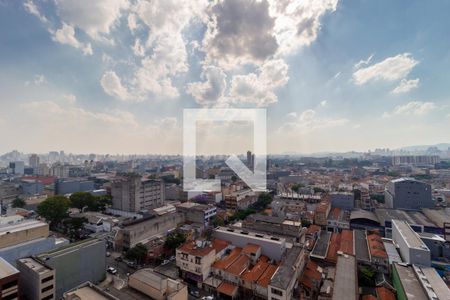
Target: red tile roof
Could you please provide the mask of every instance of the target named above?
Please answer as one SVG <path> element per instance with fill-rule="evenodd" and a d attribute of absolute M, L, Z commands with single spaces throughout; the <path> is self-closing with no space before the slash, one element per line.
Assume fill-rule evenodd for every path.
<path fill-rule="evenodd" d="M 239 258 L 234 261 L 225 271 L 232 274 L 236 276 L 240 276 L 248 267 L 250 260 L 250 258 L 249 257 L 245 255 L 240 255 Z"/>
<path fill-rule="evenodd" d="M 263 287 L 267 288 L 268 285 L 274 273 L 277 271 L 278 267 L 277 265 L 269 265 L 259 279 L 258 278 L 257 284 Z"/>
<path fill-rule="evenodd" d="M 329 245 L 328 252 L 326 258 L 326 260 L 330 262 L 335 263 L 337 262 L 337 251 L 339 251 L 341 238 L 339 233 L 333 233 L 330 240 Z"/>
<path fill-rule="evenodd" d="M 242 280 L 245 281 L 250 281 L 254 282 L 258 280 L 267 268 L 269 265 L 269 263 L 259 260 L 258 261 L 255 265 L 251 270 L 245 272 L 241 277 Z"/>
<path fill-rule="evenodd" d="M 215 262 L 212 266 L 213 268 L 220 269 L 225 269 L 229 267 L 238 257 L 240 254 L 243 248 L 237 247 L 231 251 L 229 255 L 224 258 L 220 260 Z"/>
<path fill-rule="evenodd" d="M 217 254 L 218 253 L 225 249 L 229 244 L 229 242 L 227 241 L 222 240 L 218 239 L 216 239 L 212 242 L 212 246 L 215 250 Z"/>
<path fill-rule="evenodd" d="M 351 230 L 342 230 L 341 235 L 341 240 L 340 247 L 339 251 L 344 252 L 342 253 L 354 255 L 353 250 L 353 231 Z"/>
<path fill-rule="evenodd" d="M 231 297 L 234 297 L 238 289 L 238 287 L 237 286 L 230 283 L 224 282 L 223 282 L 218 286 L 217 291 L 219 293 L 227 295 Z"/>
<path fill-rule="evenodd" d="M 318 270 L 318 265 L 312 261 L 308 261 L 308 262 L 302 275 L 300 278 L 300 283 L 310 289 L 312 289 L 319 286 L 322 277 L 322 273 Z"/>
<path fill-rule="evenodd" d="M 396 298 L 394 293 L 390 290 L 384 287 L 377 287 L 376 289 L 378 297 L 379 300 L 395 300 Z"/>
<path fill-rule="evenodd" d="M 368 243 L 371 256 L 376 257 L 378 257 L 387 258 L 388 256 L 386 252 L 385 248 L 380 235 L 376 233 L 372 233 L 367 236 Z"/>
<path fill-rule="evenodd" d="M 318 225 L 313 224 L 311 225 L 307 228 L 306 234 L 313 234 L 319 232 L 321 229 L 322 228 Z"/>
<path fill-rule="evenodd" d="M 208 255 L 210 252 L 215 251 L 212 245 L 208 245 L 204 247 L 197 247 L 195 242 L 186 242 L 177 249 L 183 252 L 185 252 L 191 255 L 198 256 L 202 257 Z"/>

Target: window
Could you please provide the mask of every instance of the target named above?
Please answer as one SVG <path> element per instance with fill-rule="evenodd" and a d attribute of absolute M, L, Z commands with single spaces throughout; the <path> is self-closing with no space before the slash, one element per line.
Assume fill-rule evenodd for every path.
<path fill-rule="evenodd" d="M 54 276 L 52 274 L 51 276 L 44 278 L 41 280 L 41 283 L 45 283 L 49 281 L 53 280 Z"/>
<path fill-rule="evenodd" d="M 16 279 L 15 281 L 13 281 L 6 283 L 3 285 L 2 286 L 2 290 L 5 290 L 15 286 L 17 286 L 18 283 Z"/>
<path fill-rule="evenodd" d="M 195 264 L 201 264 L 201 257 L 195 257 Z"/>
<path fill-rule="evenodd" d="M 44 300 L 48 300 L 53 299 L 53 294 L 50 295 L 43 298 L 41 299 Z"/>
<path fill-rule="evenodd" d="M 281 296 L 283 295 L 283 292 L 280 290 L 273 288 L 271 288 L 271 292 L 276 295 Z"/>
<path fill-rule="evenodd" d="M 16 292 L 14 293 L 13 293 L 9 295 L 2 298 L 3 300 L 7 300 L 18 299 L 18 293 Z"/>
<path fill-rule="evenodd" d="M 46 287 L 41 290 L 41 293 L 43 293 L 53 289 L 53 285 L 49 285 L 51 286 Z"/>

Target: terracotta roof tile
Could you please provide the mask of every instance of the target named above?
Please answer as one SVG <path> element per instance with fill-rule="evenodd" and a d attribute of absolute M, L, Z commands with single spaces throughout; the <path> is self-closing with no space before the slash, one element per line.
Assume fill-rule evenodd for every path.
<path fill-rule="evenodd" d="M 341 240 L 340 247 L 339 251 L 344 252 L 342 253 L 354 255 L 353 250 L 353 231 L 349 230 L 342 230 L 341 235 Z"/>
<path fill-rule="evenodd" d="M 261 276 L 267 268 L 269 265 L 269 263 L 259 260 L 258 261 L 255 265 L 251 270 L 245 272 L 241 277 L 241 279 L 245 281 L 249 281 L 256 282 Z"/>
<path fill-rule="evenodd" d="M 179 250 L 188 253 L 191 255 L 198 256 L 202 257 L 207 255 L 212 251 L 214 251 L 214 248 L 210 245 L 203 247 L 197 247 L 195 243 L 196 242 L 186 242 L 177 249 Z"/>
<path fill-rule="evenodd" d="M 278 267 L 277 265 L 269 265 L 259 279 L 258 278 L 257 284 L 261 286 L 266 288 L 268 285 L 274 273 L 277 271 Z"/>
<path fill-rule="evenodd" d="M 243 248 L 237 247 L 231 251 L 229 255 L 224 258 L 220 260 L 215 262 L 212 266 L 213 268 L 220 269 L 225 269 L 229 267 L 238 257 L 240 254 Z"/>
<path fill-rule="evenodd" d="M 341 237 L 339 233 L 333 233 L 330 240 L 329 244 L 328 251 L 326 258 L 326 260 L 330 262 L 335 263 L 337 262 L 337 251 L 338 251 L 340 247 Z"/>
<path fill-rule="evenodd" d="M 394 293 L 390 290 L 384 287 L 380 287 L 376 288 L 376 289 L 378 297 L 379 300 L 395 300 L 396 298 Z"/>
<path fill-rule="evenodd" d="M 217 291 L 217 292 L 227 295 L 231 297 L 235 296 L 236 293 L 238 288 L 237 286 L 227 282 L 223 282 L 218 286 Z"/>
<path fill-rule="evenodd" d="M 247 268 L 249 264 L 250 260 L 250 258 L 245 255 L 242 255 L 232 263 L 225 271 L 232 274 L 236 276 L 240 276 Z"/>

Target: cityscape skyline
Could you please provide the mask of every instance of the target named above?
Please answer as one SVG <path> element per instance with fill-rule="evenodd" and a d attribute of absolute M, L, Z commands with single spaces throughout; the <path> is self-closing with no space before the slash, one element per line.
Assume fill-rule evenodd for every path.
<path fill-rule="evenodd" d="M 450 46 L 447 30 L 449 3 L 426 3 L 415 1 L 393 3 L 388 1 L 349 3 L 345 1 L 286 1 L 285 5 L 277 5 L 277 1 L 180 1 L 155 2 L 116 0 L 86 9 L 85 1 L 62 0 L 45 2 L 27 1 L 0 1 L 0 66 L 0 133 L 4 138 L 0 146 L 0 153 L 17 148 L 37 152 L 44 152 L 56 148 L 78 153 L 86 152 L 151 153 L 182 153 L 182 114 L 184 108 L 215 107 L 267 107 L 268 153 L 311 153 L 329 151 L 364 151 L 378 147 L 393 148 L 417 144 L 432 144 L 449 141 L 450 110 L 448 92 L 450 58 L 445 50 Z M 208 128 L 210 153 L 225 147 L 231 152 L 241 152 L 250 147 L 243 133 L 249 134 L 250 130 L 237 127 L 223 136 L 214 132 L 218 126 Z M 402 22 L 398 21 L 398 11 L 403 11 Z"/>

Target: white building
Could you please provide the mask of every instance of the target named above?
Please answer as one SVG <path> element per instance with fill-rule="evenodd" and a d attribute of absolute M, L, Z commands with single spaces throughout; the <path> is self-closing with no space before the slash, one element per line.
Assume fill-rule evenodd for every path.
<path fill-rule="evenodd" d="M 429 248 L 426 246 L 417 233 L 413 231 L 413 230 L 407 222 L 399 220 L 392 220 L 392 238 L 394 242 L 398 245 L 401 256 L 404 262 L 411 264 L 416 264 L 426 266 L 431 266 L 431 257 Z"/>

